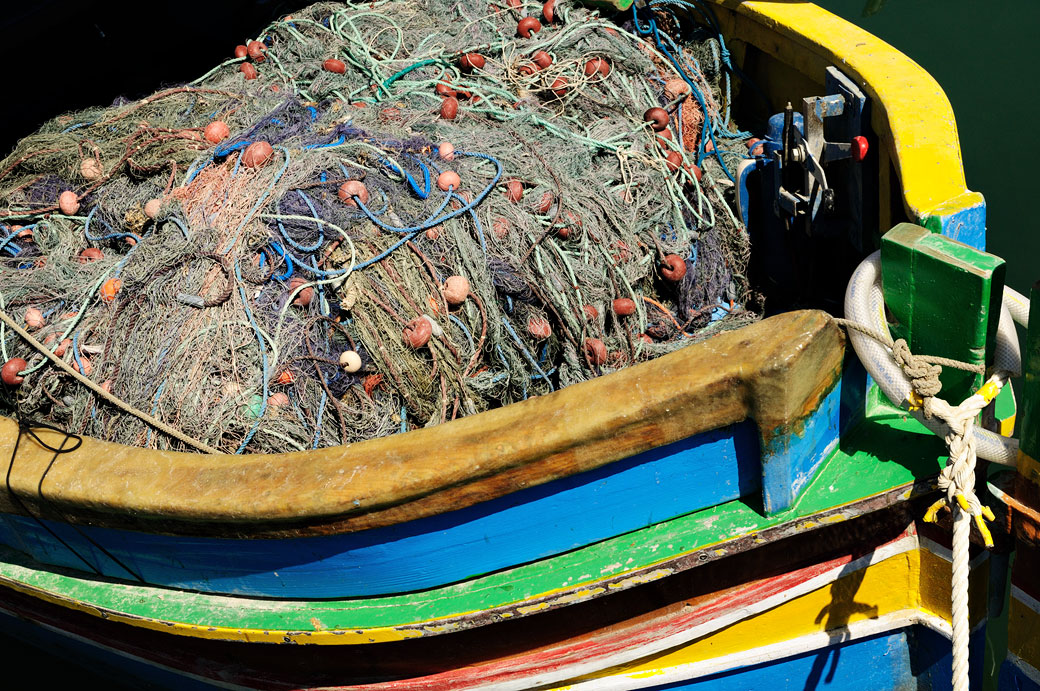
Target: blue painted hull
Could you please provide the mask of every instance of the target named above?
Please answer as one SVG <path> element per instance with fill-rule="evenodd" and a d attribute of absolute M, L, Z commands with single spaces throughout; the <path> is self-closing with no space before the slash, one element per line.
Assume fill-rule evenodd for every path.
<path fill-rule="evenodd" d="M 825 689 L 832 691 L 887 691 L 917 689 L 944 691 L 951 688 L 950 671 L 952 662 L 949 640 L 923 626 L 916 626 L 766 663 L 737 669 L 685 682 L 652 687 L 656 691 L 679 689 L 702 691 L 794 691 Z M 982 630 L 972 636 L 972 660 L 982 661 L 984 644 Z M 972 669 L 971 689 L 982 688 L 982 664 L 975 664 Z"/>
<path fill-rule="evenodd" d="M 67 524 L 6 514 L 0 515 L 0 541 L 40 562 L 150 584 L 204 592 L 290 598 L 346 598 L 401 593 L 437 587 L 551 556 L 742 497 L 763 502 L 767 514 L 788 507 L 838 441 L 841 385 L 837 385 L 806 420 L 800 434 L 777 435 L 762 449 L 759 431 L 751 420 L 697 435 L 593 470 L 540 485 L 460 510 L 392 526 L 330 536 L 243 540 L 165 535 Z"/>
<path fill-rule="evenodd" d="M 245 540 L 169 536 L 48 522 L 44 524 L 61 538 L 59 542 L 38 520 L 6 514 L 0 524 L 0 541 L 31 555 L 36 561 L 174 588 L 211 592 L 293 598 L 319 598 L 365 596 L 421 590 L 543 558 L 759 491 L 761 476 L 757 434 L 753 423 L 745 422 L 700 435 L 596 469 L 453 512 L 390 527 L 332 536 Z"/>

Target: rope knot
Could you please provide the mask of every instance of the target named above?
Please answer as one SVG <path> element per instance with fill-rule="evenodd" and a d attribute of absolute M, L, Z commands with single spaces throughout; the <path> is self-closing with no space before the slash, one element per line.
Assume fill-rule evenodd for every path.
<path fill-rule="evenodd" d="M 904 339 L 898 339 L 892 345 L 892 354 L 895 361 L 910 380 L 914 392 L 925 399 L 937 396 L 943 386 L 939 380 L 942 369 L 940 365 L 930 363 L 927 358 L 913 355 Z"/>

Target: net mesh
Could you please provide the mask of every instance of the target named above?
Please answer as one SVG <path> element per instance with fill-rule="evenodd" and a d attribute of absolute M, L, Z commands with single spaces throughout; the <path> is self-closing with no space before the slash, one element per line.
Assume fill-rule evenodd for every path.
<path fill-rule="evenodd" d="M 166 89 L 141 100 L 60 116 L 20 142 L 0 166 L 0 299 L 38 339 L 115 396 L 216 448 L 230 452 L 277 452 L 342 444 L 435 424 L 534 396 L 638 363 L 756 319 L 745 274 L 749 245 L 729 199 L 729 170 L 747 154 L 746 137 L 728 121 L 729 84 L 717 34 L 664 10 L 646 10 L 668 36 L 666 44 L 626 14 L 619 23 L 578 5 L 556 3 L 551 24 L 535 4 L 384 0 L 360 4 L 318 4 L 271 24 L 244 56 L 227 61 L 191 84 Z M 132 445 L 188 450 L 85 389 L 8 330 L 2 334 L 3 358 L 22 357 L 30 364 L 16 401 L 22 412 L 90 436 Z M 652 106 L 668 109 L 668 126 L 658 134 L 643 116 Z M 540 20 L 530 39 L 517 33 L 528 14 Z"/>

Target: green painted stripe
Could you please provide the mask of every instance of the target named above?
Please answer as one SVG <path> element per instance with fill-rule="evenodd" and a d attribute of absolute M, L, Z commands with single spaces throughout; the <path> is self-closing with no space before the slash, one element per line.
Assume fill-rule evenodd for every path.
<path fill-rule="evenodd" d="M 7 550 L 0 554 L 0 577 L 89 605 L 137 617 L 194 624 L 209 627 L 314 631 L 318 620 L 321 630 L 356 630 L 399 626 L 453 617 L 486 609 L 518 605 L 546 594 L 588 586 L 777 525 L 794 522 L 934 475 L 945 463 L 943 443 L 897 409 L 873 405 L 870 418 L 841 444 L 792 508 L 768 519 L 744 501 L 733 501 L 549 559 L 453 585 L 419 593 L 342 601 L 279 601 L 209 595 L 90 579 L 51 569 L 36 569 Z"/>

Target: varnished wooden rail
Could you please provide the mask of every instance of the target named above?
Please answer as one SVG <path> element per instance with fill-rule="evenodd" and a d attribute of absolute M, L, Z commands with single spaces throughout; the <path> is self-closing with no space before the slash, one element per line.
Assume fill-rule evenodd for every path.
<path fill-rule="evenodd" d="M 845 338 L 824 312 L 802 311 L 780 315 L 688 347 L 658 359 L 546 395 L 434 427 L 341 447 L 275 455 L 213 456 L 134 448 L 86 438 L 78 450 L 57 457 L 27 435 L 23 436 L 9 479 L 13 497 L 0 486 L 0 511 L 22 515 L 25 506 L 34 514 L 72 522 L 177 534 L 204 534 L 242 537 L 347 532 L 398 523 L 457 509 L 607 464 L 659 446 L 749 418 L 758 423 L 764 447 L 778 435 L 792 433 L 832 387 L 840 372 Z M 17 433 L 15 421 L 0 417 L 0 473 L 7 473 Z M 43 429 L 36 432 L 50 445 L 61 445 L 64 435 Z"/>

